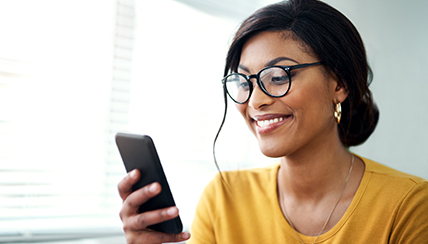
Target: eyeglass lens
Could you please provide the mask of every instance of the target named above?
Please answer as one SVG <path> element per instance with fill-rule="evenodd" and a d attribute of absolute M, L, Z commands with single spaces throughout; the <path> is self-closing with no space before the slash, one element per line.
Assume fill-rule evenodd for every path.
<path fill-rule="evenodd" d="M 265 92 L 269 95 L 277 97 L 285 95 L 288 92 L 290 83 L 290 78 L 286 71 L 282 68 L 278 67 L 270 67 L 263 70 L 259 73 L 260 82 L 262 87 L 259 87 Z M 251 94 L 250 87 L 251 85 L 245 76 L 241 74 L 234 73 L 226 77 L 224 81 L 227 92 L 234 101 L 239 103 L 243 103 L 247 101 Z M 254 85 L 251 86 L 254 87 Z"/>

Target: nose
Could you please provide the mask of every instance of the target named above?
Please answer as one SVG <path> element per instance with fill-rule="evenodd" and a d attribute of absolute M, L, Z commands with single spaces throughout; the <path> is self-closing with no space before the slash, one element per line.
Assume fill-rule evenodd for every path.
<path fill-rule="evenodd" d="M 254 109 L 259 109 L 264 106 L 272 104 L 274 102 L 274 98 L 270 96 L 263 92 L 263 91 L 259 86 L 258 84 L 254 83 L 254 88 L 248 102 L 248 105 Z"/>

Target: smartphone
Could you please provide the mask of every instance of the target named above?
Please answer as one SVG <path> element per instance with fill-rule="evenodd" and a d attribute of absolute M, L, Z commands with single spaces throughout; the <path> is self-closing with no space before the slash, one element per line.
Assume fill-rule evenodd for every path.
<path fill-rule="evenodd" d="M 176 206 L 165 175 L 153 141 L 150 136 L 122 133 L 116 133 L 116 143 L 118 148 L 127 172 L 137 169 L 140 171 L 140 178 L 138 182 L 134 184 L 132 190 L 134 191 L 154 182 L 158 182 L 163 187 L 160 194 L 150 199 L 139 207 L 140 213 L 168 207 Z M 162 232 L 178 234 L 182 232 L 183 226 L 179 216 L 176 218 L 147 227 L 150 229 Z"/>

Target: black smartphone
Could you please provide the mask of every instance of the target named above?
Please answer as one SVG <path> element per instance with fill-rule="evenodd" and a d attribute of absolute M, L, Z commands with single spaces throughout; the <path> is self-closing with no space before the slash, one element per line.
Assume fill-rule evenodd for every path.
<path fill-rule="evenodd" d="M 138 182 L 133 186 L 132 190 L 134 191 L 154 182 L 158 182 L 162 188 L 161 193 L 141 205 L 139 209 L 140 213 L 168 207 L 176 206 L 165 175 L 153 141 L 150 136 L 122 133 L 117 133 L 115 140 L 127 172 L 137 169 L 141 172 L 141 176 Z M 179 217 L 147 227 L 150 229 L 162 232 L 176 234 L 181 233 L 183 228 L 180 217 Z"/>

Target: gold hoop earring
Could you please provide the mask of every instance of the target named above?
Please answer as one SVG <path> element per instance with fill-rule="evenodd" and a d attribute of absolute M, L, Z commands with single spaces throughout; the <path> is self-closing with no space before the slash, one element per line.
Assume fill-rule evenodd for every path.
<path fill-rule="evenodd" d="M 335 119 L 336 117 L 337 124 L 340 124 L 341 118 L 342 113 L 341 104 L 340 102 L 337 102 L 334 114 Z"/>

